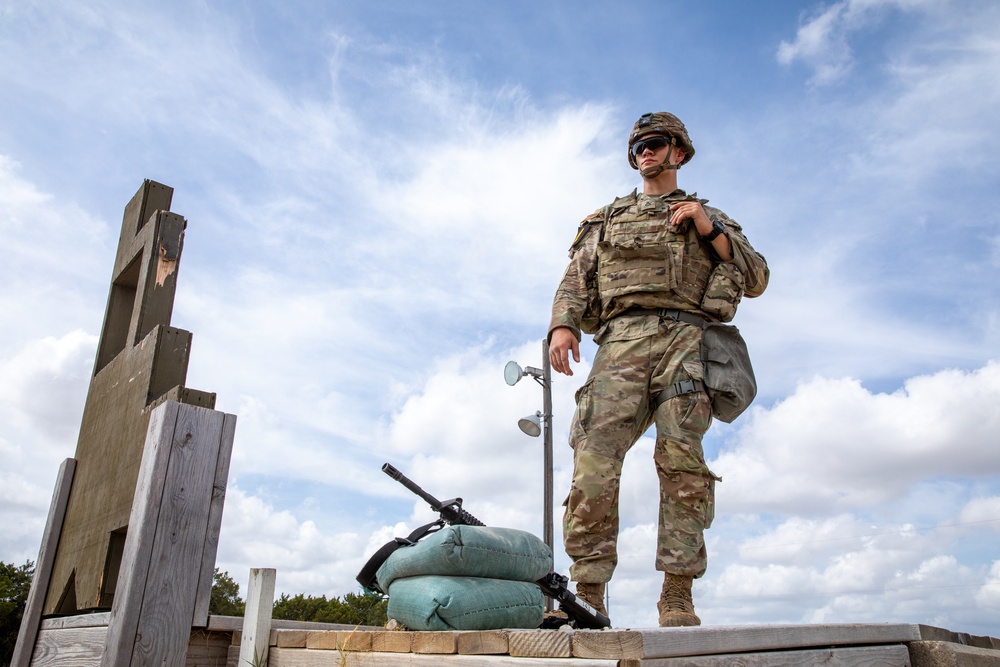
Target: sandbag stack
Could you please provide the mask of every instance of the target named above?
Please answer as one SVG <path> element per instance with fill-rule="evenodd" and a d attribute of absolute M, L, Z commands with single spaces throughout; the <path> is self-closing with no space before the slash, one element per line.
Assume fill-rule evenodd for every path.
<path fill-rule="evenodd" d="M 412 545 L 399 548 L 378 569 L 376 576 L 380 588 L 389 594 L 387 614 L 410 630 L 443 631 L 451 630 L 526 629 L 537 628 L 543 621 L 545 599 L 535 583 L 552 570 L 552 552 L 544 542 L 528 532 L 515 529 L 464 525 L 447 526 Z"/>

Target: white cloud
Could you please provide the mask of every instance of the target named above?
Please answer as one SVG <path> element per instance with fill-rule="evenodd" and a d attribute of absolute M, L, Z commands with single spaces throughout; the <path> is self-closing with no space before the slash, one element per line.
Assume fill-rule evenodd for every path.
<path fill-rule="evenodd" d="M 720 498 L 736 511 L 780 510 L 819 514 L 872 505 L 897 498 L 913 484 L 928 475 L 965 476 L 998 475 L 1000 468 L 988 445 L 1000 427 L 995 407 L 1000 401 L 1000 363 L 994 361 L 973 372 L 951 370 L 909 379 L 903 388 L 891 394 L 870 393 L 855 379 L 816 379 L 799 386 L 796 392 L 770 409 L 754 408 L 734 443 L 709 465 L 727 481 L 720 486 Z"/>
<path fill-rule="evenodd" d="M 782 41 L 778 48 L 776 56 L 779 63 L 789 65 L 797 61 L 803 61 L 815 69 L 810 81 L 815 84 L 824 85 L 840 81 L 850 72 L 854 64 L 853 52 L 849 44 L 851 33 L 877 22 L 890 10 L 911 11 L 933 5 L 929 0 L 842 0 L 831 5 L 822 7 L 799 27 L 794 42 Z"/>

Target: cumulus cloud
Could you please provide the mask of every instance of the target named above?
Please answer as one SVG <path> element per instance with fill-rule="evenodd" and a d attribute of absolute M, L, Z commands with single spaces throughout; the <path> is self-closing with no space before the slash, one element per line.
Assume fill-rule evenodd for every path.
<path fill-rule="evenodd" d="M 857 379 L 816 379 L 802 384 L 791 396 L 769 409 L 756 408 L 734 442 L 710 465 L 728 481 L 721 486 L 720 497 L 736 511 L 791 511 L 821 514 L 868 506 L 896 499 L 917 481 L 928 475 L 967 476 L 997 475 L 1000 471 L 988 445 L 1000 426 L 995 406 L 1000 402 L 1000 363 L 994 361 L 972 372 L 949 370 L 908 380 L 901 389 L 890 394 L 868 392 Z"/>

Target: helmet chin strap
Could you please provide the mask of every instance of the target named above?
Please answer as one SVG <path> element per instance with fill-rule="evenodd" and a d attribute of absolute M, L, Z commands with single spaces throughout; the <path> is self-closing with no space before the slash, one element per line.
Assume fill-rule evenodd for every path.
<path fill-rule="evenodd" d="M 653 165 L 639 171 L 644 179 L 652 179 L 657 177 L 665 171 L 668 170 L 678 170 L 681 165 L 670 164 L 669 161 L 675 147 L 671 145 L 663 162 L 657 165 Z"/>

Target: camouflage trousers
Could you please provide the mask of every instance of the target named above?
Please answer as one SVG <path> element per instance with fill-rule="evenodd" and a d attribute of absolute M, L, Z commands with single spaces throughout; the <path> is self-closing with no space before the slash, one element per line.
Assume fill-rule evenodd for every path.
<path fill-rule="evenodd" d="M 707 561 L 703 532 L 713 522 L 715 477 L 705 463 L 701 440 L 711 423 L 711 404 L 705 392 L 682 393 L 655 407 L 651 398 L 676 382 L 703 378 L 703 366 L 700 358 L 701 330 L 697 327 L 667 319 L 659 324 L 659 333 L 634 340 L 606 342 L 600 346 L 588 380 L 577 393 L 577 406 L 569 441 L 574 450 L 574 468 L 571 488 L 566 501 L 563 522 L 565 550 L 572 560 L 571 580 L 595 584 L 609 581 L 617 564 L 618 510 L 621 473 L 624 456 L 652 423 L 657 427 L 654 457 L 660 490 L 656 569 L 673 574 L 700 577 L 706 571 Z"/>

